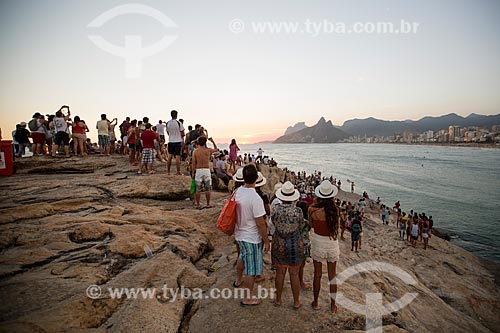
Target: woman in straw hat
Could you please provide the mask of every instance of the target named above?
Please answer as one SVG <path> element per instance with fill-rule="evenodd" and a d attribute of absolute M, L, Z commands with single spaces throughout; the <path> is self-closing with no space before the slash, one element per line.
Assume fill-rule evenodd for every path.
<path fill-rule="evenodd" d="M 308 222 L 312 228 L 311 237 L 311 255 L 314 265 L 314 274 L 313 287 L 314 299 L 311 305 L 314 309 L 318 309 L 318 298 L 321 285 L 322 269 L 323 262 L 327 261 L 328 277 L 330 282 L 336 277 L 336 264 L 339 258 L 338 230 L 339 228 L 339 213 L 333 199 L 338 192 L 338 188 L 330 183 L 328 180 L 324 180 L 315 190 L 317 199 L 315 204 L 310 207 L 308 213 Z M 334 296 L 331 299 L 331 311 L 336 313 L 337 309 Z M 337 288 L 336 284 L 330 284 L 330 293 L 337 293 Z"/>
<path fill-rule="evenodd" d="M 288 269 L 294 302 L 293 308 L 298 309 L 301 305 L 299 298 L 300 292 L 299 270 L 304 258 L 304 246 L 301 234 L 301 231 L 305 224 L 303 216 L 302 210 L 294 205 L 294 202 L 300 198 L 300 195 L 291 182 L 285 182 L 281 188 L 276 191 L 276 196 L 281 202 L 273 207 L 273 210 L 271 215 L 275 230 L 272 241 L 271 252 L 272 259 L 276 269 L 276 276 L 275 280 L 276 294 L 275 305 L 279 307 L 282 303 L 281 299 L 285 276 Z"/>

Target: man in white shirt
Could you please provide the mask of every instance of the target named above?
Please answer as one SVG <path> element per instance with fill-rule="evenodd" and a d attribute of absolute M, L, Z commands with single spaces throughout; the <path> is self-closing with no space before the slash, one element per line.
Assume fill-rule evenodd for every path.
<path fill-rule="evenodd" d="M 156 126 L 156 132 L 159 134 L 161 143 L 164 143 L 165 141 L 165 131 L 166 127 L 165 123 L 162 122 L 162 120 L 159 120 L 159 122 Z"/>
<path fill-rule="evenodd" d="M 169 155 L 167 165 L 167 174 L 170 174 L 170 170 L 172 161 L 172 157 L 175 156 L 176 160 L 176 165 L 177 175 L 181 175 L 180 170 L 180 166 L 182 145 L 184 134 L 184 128 L 181 122 L 177 121 L 178 113 L 176 110 L 171 110 L 171 117 L 173 118 L 166 123 L 166 130 L 169 136 L 168 149 Z"/>
<path fill-rule="evenodd" d="M 236 213 L 235 238 L 239 246 L 240 254 L 237 265 L 237 278 L 233 285 L 238 288 L 243 282 L 245 288 L 249 289 L 247 296 L 239 304 L 243 306 L 248 306 L 259 305 L 262 301 L 253 295 L 253 290 L 255 277 L 263 273 L 263 251 L 267 253 L 271 247 L 267 235 L 267 228 L 265 220 L 266 211 L 262 200 L 255 190 L 255 184 L 258 177 L 258 173 L 255 165 L 248 165 L 243 168 L 243 176 L 245 184 L 236 190 L 235 200 L 237 204 Z M 243 279 L 243 272 L 245 269 L 245 276 Z"/>
<path fill-rule="evenodd" d="M 106 155 L 110 155 L 110 147 L 111 143 L 109 133 L 111 126 L 109 120 L 107 120 L 107 118 L 106 114 L 101 114 L 101 120 L 98 121 L 96 125 L 96 129 L 98 130 L 98 141 L 100 149 L 100 155 L 103 155 L 106 151 Z"/>

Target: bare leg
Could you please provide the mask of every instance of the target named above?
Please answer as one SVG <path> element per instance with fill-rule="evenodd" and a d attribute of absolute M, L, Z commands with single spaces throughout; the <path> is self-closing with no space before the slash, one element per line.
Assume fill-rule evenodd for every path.
<path fill-rule="evenodd" d="M 319 308 L 318 307 L 318 302 L 319 294 L 321 287 L 322 267 L 322 263 L 315 260 L 313 260 L 314 269 L 313 290 L 314 299 L 311 305 L 315 309 Z"/>
<path fill-rule="evenodd" d="M 65 155 L 66 157 L 70 157 L 70 152 L 69 145 L 65 145 L 64 147 Z"/>
<path fill-rule="evenodd" d="M 300 302 L 300 285 L 299 274 L 300 266 L 296 266 L 288 268 L 293 297 L 294 299 L 294 308 L 296 309 L 300 308 L 302 304 Z"/>
<path fill-rule="evenodd" d="M 168 158 L 167 169 L 167 174 L 170 174 L 170 172 L 172 160 L 173 155 L 170 154 Z"/>
<path fill-rule="evenodd" d="M 198 207 L 200 206 L 200 203 L 201 193 L 197 191 L 195 194 L 195 206 Z"/>
<path fill-rule="evenodd" d="M 253 276 L 245 276 L 243 279 L 245 287 L 248 289 L 248 294 L 246 295 L 250 297 L 249 298 L 245 297 L 242 302 L 244 303 L 242 304 L 257 304 L 261 302 L 254 299 L 253 290 L 255 277 Z"/>
<path fill-rule="evenodd" d="M 328 275 L 329 279 L 330 289 L 331 305 L 331 309 L 332 313 L 336 313 L 337 312 L 337 308 L 335 299 L 337 291 L 337 285 L 334 280 L 336 276 L 336 262 L 333 263 L 327 262 Z"/>
<path fill-rule="evenodd" d="M 206 191 L 205 194 L 206 199 L 207 203 L 207 207 L 211 207 L 210 206 L 211 192 L 210 191 Z"/>
<path fill-rule="evenodd" d="M 244 261 L 239 258 L 239 254 L 238 256 L 237 263 L 237 270 L 236 285 L 240 285 L 242 283 L 243 279 L 243 272 L 245 268 Z"/>
<path fill-rule="evenodd" d="M 284 282 L 285 277 L 287 269 L 286 267 L 277 267 L 276 270 L 275 284 L 276 292 L 276 298 L 274 302 L 274 304 L 278 306 L 282 304 L 282 294 Z"/>
<path fill-rule="evenodd" d="M 179 156 L 176 156 L 176 165 L 177 175 L 181 175 L 180 170 L 181 158 L 180 154 Z"/>

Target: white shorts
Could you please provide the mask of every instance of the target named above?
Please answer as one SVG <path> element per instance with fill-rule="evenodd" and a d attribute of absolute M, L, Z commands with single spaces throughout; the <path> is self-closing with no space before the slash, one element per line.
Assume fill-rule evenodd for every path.
<path fill-rule="evenodd" d="M 124 146 L 125 145 L 126 145 L 128 140 L 128 136 L 124 136 L 122 141 Z"/>
<path fill-rule="evenodd" d="M 197 169 L 195 173 L 195 177 L 196 189 L 197 192 L 202 192 L 209 191 L 211 190 L 212 182 L 210 169 L 206 168 L 208 169 Z"/>
<path fill-rule="evenodd" d="M 318 235 L 313 231 L 311 234 L 311 258 L 316 261 L 323 262 L 325 261 L 330 262 L 337 262 L 339 259 L 340 252 L 338 240 L 329 239 L 330 237 Z"/>

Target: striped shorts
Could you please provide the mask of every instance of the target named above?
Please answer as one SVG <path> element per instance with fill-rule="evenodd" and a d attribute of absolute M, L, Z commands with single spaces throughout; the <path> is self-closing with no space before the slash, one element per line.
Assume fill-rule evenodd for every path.
<path fill-rule="evenodd" d="M 245 267 L 245 276 L 255 276 L 263 274 L 263 264 L 262 243 L 255 244 L 243 241 L 237 241 L 240 248 L 240 259 L 244 261 Z"/>
<path fill-rule="evenodd" d="M 155 150 L 151 148 L 143 148 L 142 153 L 142 163 L 145 164 L 153 163 L 155 158 Z"/>

